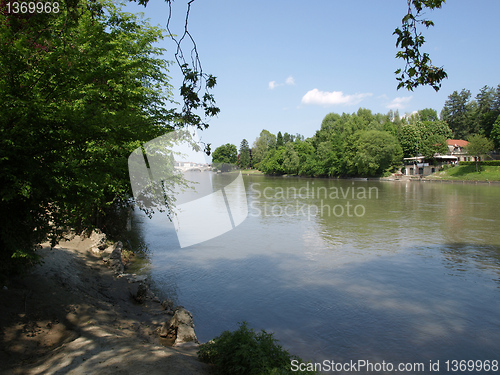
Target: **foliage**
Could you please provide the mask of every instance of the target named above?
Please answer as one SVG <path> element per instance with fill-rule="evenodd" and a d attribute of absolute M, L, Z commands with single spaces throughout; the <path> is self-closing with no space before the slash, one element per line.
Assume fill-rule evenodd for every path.
<path fill-rule="evenodd" d="M 288 141 L 287 132 L 283 137 L 284 145 L 277 149 L 271 148 L 265 154 L 257 168 L 267 174 L 284 174 L 314 176 L 371 176 L 383 174 L 386 169 L 394 167 L 401 162 L 402 151 L 394 134 L 398 132 L 397 126 L 393 125 L 388 115 L 374 114 L 369 110 L 361 108 L 356 113 L 339 115 L 334 113 L 327 114 L 322 122 L 321 127 L 312 138 L 305 140 L 298 134 L 294 137 L 295 141 Z M 435 124 L 436 129 L 441 130 L 442 124 Z"/>
<path fill-rule="evenodd" d="M 255 141 L 252 148 L 252 152 L 253 166 L 258 167 L 258 165 L 263 159 L 268 151 L 276 148 L 276 136 L 263 128 L 258 138 Z"/>
<path fill-rule="evenodd" d="M 214 96 L 209 92 L 216 86 L 216 77 L 203 71 L 196 44 L 193 37 L 188 29 L 191 6 L 194 0 L 187 3 L 187 9 L 184 24 L 184 30 L 181 36 L 179 37 L 169 29 L 172 16 L 171 0 L 164 0 L 168 3 L 169 9 L 168 18 L 165 26 L 169 36 L 177 46 L 175 54 L 175 59 L 183 75 L 183 82 L 180 88 L 180 93 L 183 98 L 183 107 L 181 111 L 176 113 L 177 121 L 183 125 L 192 125 L 201 130 L 208 128 L 207 119 L 217 115 L 221 110 L 216 106 Z M 186 60 L 184 53 L 185 43 L 191 43 L 188 55 L 190 59 Z M 128 0 L 131 1 L 137 1 L 140 5 L 147 6 L 150 0 Z M 210 156 L 210 143 L 205 146 L 205 152 Z M 203 115 L 197 113 L 198 109 L 202 111 Z M 204 92 L 202 97 L 201 91 Z"/>
<path fill-rule="evenodd" d="M 471 132 L 471 123 L 470 119 L 471 107 L 469 101 L 471 94 L 469 90 L 464 89 L 459 93 L 455 90 L 448 98 L 441 113 L 442 120 L 446 121 L 453 132 L 454 139 L 463 139 Z"/>
<path fill-rule="evenodd" d="M 478 171 L 478 167 L 481 161 L 480 160 L 482 156 L 487 154 L 494 149 L 493 142 L 482 135 L 476 134 L 469 137 L 468 138 L 469 143 L 466 147 L 466 152 L 470 155 L 475 157 L 476 161 L 476 171 Z"/>
<path fill-rule="evenodd" d="M 285 145 L 283 144 L 285 143 L 283 139 L 283 136 L 280 130 L 277 135 L 276 147 L 278 148 Z"/>
<path fill-rule="evenodd" d="M 121 10 L 111 2 L 97 2 L 81 0 L 63 3 L 58 14 L 6 14 L 4 8 L 0 24 L 0 79 L 0 187 L 2 199 L 0 203 L 0 260 L 5 268 L 20 260 L 21 265 L 38 260 L 33 246 L 49 237 L 55 243 L 65 228 L 71 227 L 77 230 L 89 229 L 95 226 L 105 227 L 105 213 L 114 205 L 126 205 L 131 195 L 127 164 L 127 156 L 140 145 L 172 129 L 173 112 L 165 109 L 171 102 L 171 87 L 168 83 L 167 63 L 159 57 L 164 50 L 153 45 L 163 37 L 163 31 Z"/>
<path fill-rule="evenodd" d="M 370 176 L 380 175 L 386 170 L 401 164 L 401 160 L 403 155 L 402 149 L 397 140 L 394 136 L 386 132 L 377 130 L 370 130 L 366 131 L 359 131 L 349 137 L 346 148 L 346 155 L 348 171 L 355 175 Z"/>
<path fill-rule="evenodd" d="M 297 153 L 294 148 L 294 147 L 292 142 L 286 144 L 283 155 L 283 165 L 282 163 L 283 172 L 287 174 L 297 175 L 299 173 L 300 161 L 299 157 Z"/>
<path fill-rule="evenodd" d="M 419 150 L 418 146 L 421 139 L 421 134 L 420 130 L 418 126 L 413 124 L 404 124 L 399 128 L 398 135 L 398 139 L 402 148 L 404 157 L 413 157 L 417 155 Z"/>
<path fill-rule="evenodd" d="M 243 139 L 240 145 L 239 163 L 239 167 L 243 169 L 249 168 L 251 165 L 251 155 L 249 145 L 247 140 Z"/>
<path fill-rule="evenodd" d="M 500 166 L 500 160 L 485 160 L 481 162 L 482 167 L 483 166 Z M 476 162 L 474 161 L 460 161 L 459 164 L 462 165 L 475 165 Z"/>
<path fill-rule="evenodd" d="M 488 137 L 490 137 L 494 122 L 500 114 L 500 84 L 495 91 L 493 87 L 484 86 L 476 96 L 476 103 L 477 103 L 473 127 L 475 131 Z"/>
<path fill-rule="evenodd" d="M 492 127 L 491 138 L 493 141 L 496 149 L 500 149 L 500 115 L 499 115 L 494 123 Z"/>
<path fill-rule="evenodd" d="M 418 120 L 412 124 L 404 124 L 399 128 L 398 139 L 403 150 L 404 157 L 413 157 L 421 154 L 427 158 L 433 157 L 435 153 L 444 154 L 448 151 L 446 140 L 450 138 L 452 134 L 451 130 L 444 121 L 422 121 Z"/>
<path fill-rule="evenodd" d="M 498 85 L 496 90 L 485 85 L 477 95 L 475 100 L 471 100 L 471 94 L 469 90 L 463 89 L 459 94 L 456 90 L 449 96 L 441 113 L 441 119 L 446 122 L 452 130 L 454 139 L 464 139 L 471 134 L 482 134 L 489 138 L 493 130 L 494 123 L 500 114 L 500 85 Z"/>
<path fill-rule="evenodd" d="M 285 147 L 283 146 L 278 149 L 274 149 L 272 148 L 266 153 L 264 157 L 259 164 L 259 168 L 258 169 L 266 174 L 284 174 L 283 163 L 284 159 Z"/>
<path fill-rule="evenodd" d="M 439 119 L 438 115 L 436 110 L 430 108 L 426 108 L 422 110 L 419 110 L 418 112 L 418 116 L 420 121 L 438 121 Z"/>
<path fill-rule="evenodd" d="M 254 375 L 277 374 L 313 374 L 313 372 L 291 372 L 291 361 L 295 359 L 302 362 L 298 357 L 291 355 L 278 344 L 272 333 L 268 333 L 263 330 L 258 333 L 248 327 L 246 321 L 239 324 L 239 329 L 233 332 L 225 331 L 219 336 L 205 344 L 200 345 L 198 354 L 201 361 L 214 365 L 217 374 L 226 375 Z"/>
<path fill-rule="evenodd" d="M 407 0 L 408 6 L 408 12 L 402 19 L 402 23 L 401 28 L 396 28 L 393 34 L 397 35 L 396 47 L 402 48 L 397 52 L 396 57 L 405 60 L 405 69 L 396 69 L 395 73 L 399 82 L 397 89 L 404 87 L 411 91 L 415 88 L 421 85 L 429 85 L 437 91 L 440 89 L 442 79 L 447 78 L 447 74 L 442 67 L 437 67 L 432 64 L 428 53 L 421 53 L 420 49 L 426 41 L 421 32 L 416 31 L 419 25 L 428 28 L 435 25 L 432 21 L 420 17 L 425 14 L 426 7 L 431 10 L 441 7 L 445 0 Z"/>
<path fill-rule="evenodd" d="M 233 164 L 237 164 L 238 160 L 237 153 L 237 149 L 235 145 L 228 143 L 219 147 L 213 152 L 212 157 L 212 163 L 215 164 L 222 163 Z"/>

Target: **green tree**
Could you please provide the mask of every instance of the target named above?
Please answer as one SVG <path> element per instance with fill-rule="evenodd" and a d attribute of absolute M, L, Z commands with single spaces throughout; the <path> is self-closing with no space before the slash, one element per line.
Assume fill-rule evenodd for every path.
<path fill-rule="evenodd" d="M 116 206 L 127 204 L 131 195 L 127 161 L 129 154 L 143 143 L 173 129 L 174 112 L 167 109 L 171 102 L 171 87 L 168 83 L 167 63 L 159 57 L 164 51 L 154 45 L 163 38 L 163 31 L 128 13 L 123 12 L 111 2 L 88 2 L 84 0 L 65 3 L 57 14 L 4 14 L 0 19 L 0 121 L 0 187 L 2 199 L 0 203 L 0 262 L 3 267 L 21 265 L 37 259 L 33 246 L 49 237 L 54 245 L 68 226 L 78 230 L 105 226 L 106 213 Z"/>
<path fill-rule="evenodd" d="M 251 158 L 249 145 L 247 140 L 243 139 L 240 145 L 239 164 L 240 168 L 245 169 L 250 168 L 251 164 Z"/>
<path fill-rule="evenodd" d="M 293 142 L 294 140 L 294 136 L 286 132 L 285 132 L 283 136 L 283 143 L 285 144 L 289 142 Z"/>
<path fill-rule="evenodd" d="M 280 130 L 277 135 L 276 147 L 278 148 L 282 146 L 284 146 L 284 142 L 282 133 L 281 132 Z"/>
<path fill-rule="evenodd" d="M 285 147 L 283 146 L 278 149 L 272 148 L 267 152 L 265 156 L 259 164 L 259 170 L 266 174 L 284 174 L 283 164 L 284 160 Z"/>
<path fill-rule="evenodd" d="M 491 135 L 491 139 L 494 143 L 494 145 L 497 150 L 500 149 L 500 114 L 493 125 Z"/>
<path fill-rule="evenodd" d="M 473 121 L 472 117 L 473 113 L 470 101 L 471 94 L 469 90 L 464 89 L 459 93 L 455 90 L 448 98 L 441 113 L 441 119 L 446 122 L 453 132 L 453 137 L 456 139 L 463 139 L 473 131 Z"/>
<path fill-rule="evenodd" d="M 476 96 L 476 101 L 477 105 L 476 112 L 474 116 L 475 124 L 474 128 L 476 133 L 484 134 L 486 137 L 490 137 L 492 131 L 493 125 L 496 119 L 500 113 L 500 107 L 497 106 L 497 102 L 496 97 L 497 92 L 493 87 L 484 86 Z"/>
<path fill-rule="evenodd" d="M 419 141 L 421 144 L 421 137 L 420 130 L 417 125 L 413 124 L 404 124 L 399 128 L 398 135 L 398 139 L 403 151 L 403 157 L 412 157 L 416 156 L 419 152 Z"/>
<path fill-rule="evenodd" d="M 420 121 L 438 121 L 439 119 L 438 115 L 436 110 L 430 108 L 426 108 L 422 110 L 419 110 L 418 112 L 418 116 Z"/>
<path fill-rule="evenodd" d="M 429 158 L 433 156 L 437 153 L 440 154 L 447 154 L 448 149 L 446 140 L 451 138 L 452 134 L 452 131 L 444 121 L 420 121 L 417 125 L 420 129 L 421 146 L 419 150 L 420 154 Z"/>
<path fill-rule="evenodd" d="M 223 163 L 236 165 L 238 161 L 237 153 L 237 149 L 235 145 L 228 143 L 227 144 L 220 146 L 216 148 L 212 155 L 212 163 L 215 164 Z"/>
<path fill-rule="evenodd" d="M 401 164 L 403 153 L 400 145 L 395 137 L 387 132 L 375 130 L 370 130 L 366 131 L 359 131 L 349 137 L 348 144 L 346 148 L 346 155 L 349 172 L 354 175 L 369 176 L 373 176 L 382 175 L 384 171 Z"/>
<path fill-rule="evenodd" d="M 414 123 L 402 125 L 399 130 L 398 139 L 402 148 L 404 157 L 412 157 L 420 155 L 430 158 L 437 153 L 443 154 L 447 152 L 447 145 L 446 140 L 450 138 L 452 134 L 451 130 L 445 122 L 441 121 L 421 121 L 419 120 Z"/>
<path fill-rule="evenodd" d="M 492 151 L 494 147 L 493 142 L 482 135 L 475 134 L 468 137 L 469 144 L 467 145 L 466 150 L 469 155 L 474 156 L 476 163 L 476 171 L 478 173 L 481 159 L 491 151 Z"/>
<path fill-rule="evenodd" d="M 284 146 L 283 161 L 282 168 L 284 173 L 289 174 L 296 175 L 299 173 L 300 163 L 300 159 L 298 154 L 294 148 L 294 143 L 290 142 Z"/>
<path fill-rule="evenodd" d="M 263 128 L 258 138 L 255 141 L 252 148 L 252 157 L 254 161 L 254 166 L 258 167 L 258 163 L 260 163 L 265 156 L 267 152 L 271 150 L 276 148 L 276 136 Z"/>

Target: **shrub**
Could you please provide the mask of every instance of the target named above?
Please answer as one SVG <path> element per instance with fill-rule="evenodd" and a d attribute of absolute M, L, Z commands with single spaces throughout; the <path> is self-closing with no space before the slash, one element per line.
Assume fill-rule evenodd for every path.
<path fill-rule="evenodd" d="M 291 372 L 291 361 L 295 359 L 302 363 L 302 361 L 298 356 L 291 355 L 278 344 L 272 333 L 268 333 L 263 330 L 258 333 L 248 327 L 246 321 L 239 323 L 239 329 L 233 332 L 225 331 L 219 336 L 205 344 L 200 345 L 198 355 L 201 361 L 214 365 L 217 374 L 226 375 L 258 375 L 271 374 L 275 375 L 282 374 L 315 374 L 315 372 Z"/>
<path fill-rule="evenodd" d="M 484 166 L 500 166 L 500 160 L 488 160 L 484 161 L 480 161 L 479 163 Z M 477 163 L 474 161 L 460 161 L 459 164 L 462 165 L 474 165 Z"/>

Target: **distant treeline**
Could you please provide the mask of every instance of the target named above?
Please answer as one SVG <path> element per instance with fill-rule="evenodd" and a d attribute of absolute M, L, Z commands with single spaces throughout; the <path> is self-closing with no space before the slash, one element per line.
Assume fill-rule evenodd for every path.
<path fill-rule="evenodd" d="M 498 150 L 500 142 L 500 84 L 496 89 L 484 86 L 473 101 L 469 90 L 463 90 L 450 95 L 440 115 L 433 109 L 424 109 L 410 115 L 400 117 L 397 111 L 385 114 L 373 114 L 370 110 L 361 108 L 356 113 L 348 114 L 331 113 L 325 116 L 319 129 L 313 137 L 305 139 L 300 134 L 294 135 L 279 132 L 275 135 L 264 129 L 250 148 L 247 139 L 241 141 L 239 155 L 235 145 L 227 144 L 216 149 L 213 156 L 213 162 L 238 163 L 241 168 L 255 168 L 267 174 L 282 174 L 312 176 L 378 176 L 395 171 L 401 166 L 403 158 L 420 155 L 430 158 L 436 153 L 447 154 L 447 139 L 469 139 L 480 136 L 492 141 Z"/>

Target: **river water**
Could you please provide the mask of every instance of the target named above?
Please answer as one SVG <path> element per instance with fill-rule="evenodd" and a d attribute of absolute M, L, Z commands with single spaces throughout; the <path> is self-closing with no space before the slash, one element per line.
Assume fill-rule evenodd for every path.
<path fill-rule="evenodd" d="M 198 339 L 205 342 L 226 330 L 236 330 L 238 322 L 247 321 L 251 327 L 272 332 L 284 347 L 305 360 L 345 362 L 363 360 L 381 363 L 423 363 L 427 366 L 440 360 L 440 373 L 447 373 L 444 362 L 448 360 L 500 360 L 500 185 L 478 184 L 290 178 L 258 176 L 244 176 L 249 216 L 236 228 L 220 236 L 186 248 L 180 248 L 175 229 L 161 213 L 150 219 L 139 213 L 134 215 L 133 226 L 139 235 L 132 240 L 147 256 L 149 262 L 144 272 L 150 273 L 154 286 L 163 298 L 169 297 L 193 313 Z M 214 190 L 228 183 L 228 175 L 212 175 Z"/>

